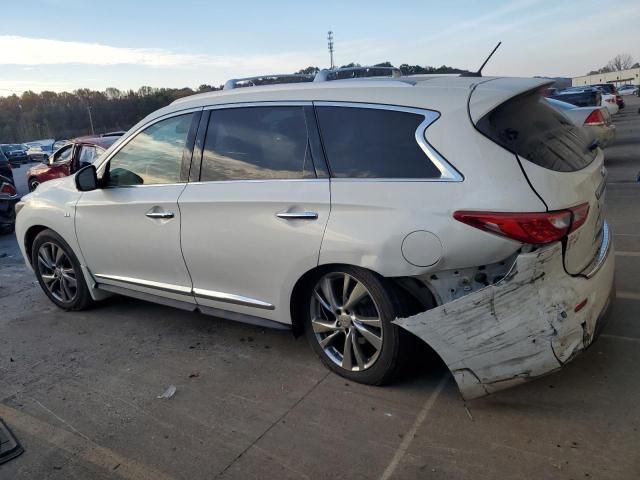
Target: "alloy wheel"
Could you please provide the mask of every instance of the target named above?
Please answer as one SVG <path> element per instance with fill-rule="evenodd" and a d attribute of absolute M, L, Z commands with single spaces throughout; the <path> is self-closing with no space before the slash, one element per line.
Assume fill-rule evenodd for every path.
<path fill-rule="evenodd" d="M 59 245 L 51 242 L 46 242 L 39 247 L 37 258 L 38 270 L 45 286 L 51 295 L 57 300 L 64 303 L 72 302 L 76 298 L 78 291 L 77 275 L 69 257 Z"/>
<path fill-rule="evenodd" d="M 325 274 L 314 287 L 310 304 L 311 325 L 316 339 L 326 355 L 334 364 L 348 371 L 362 371 L 372 366 L 380 354 L 383 343 L 383 331 L 380 311 L 373 297 L 364 284 L 351 275 L 341 272 Z"/>
<path fill-rule="evenodd" d="M 39 182 L 36 180 L 32 180 L 30 184 L 30 191 L 34 191 L 39 185 Z"/>

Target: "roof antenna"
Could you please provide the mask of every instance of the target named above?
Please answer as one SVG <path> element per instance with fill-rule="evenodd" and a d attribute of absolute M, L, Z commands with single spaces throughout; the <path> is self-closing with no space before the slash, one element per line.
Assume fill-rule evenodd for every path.
<path fill-rule="evenodd" d="M 496 51 L 500 46 L 502 42 L 500 41 L 492 51 L 489 55 L 484 62 L 476 72 L 464 72 L 459 76 L 464 77 L 482 77 L 482 71 L 485 66 L 491 58 Z"/>

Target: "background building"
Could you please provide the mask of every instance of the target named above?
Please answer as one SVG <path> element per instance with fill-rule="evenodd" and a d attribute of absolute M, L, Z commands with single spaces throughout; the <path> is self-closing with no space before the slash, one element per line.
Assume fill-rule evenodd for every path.
<path fill-rule="evenodd" d="M 601 83 L 612 83 L 618 86 L 629 84 L 640 85 L 640 68 L 632 68 L 632 69 L 617 71 L 606 73 L 601 73 L 576 77 L 572 79 L 572 85 L 574 86 L 589 85 Z"/>

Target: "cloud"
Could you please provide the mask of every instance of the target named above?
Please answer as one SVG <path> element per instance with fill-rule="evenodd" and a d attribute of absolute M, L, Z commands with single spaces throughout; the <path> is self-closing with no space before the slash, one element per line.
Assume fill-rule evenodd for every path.
<path fill-rule="evenodd" d="M 237 56 L 220 56 L 204 54 L 176 52 L 164 49 L 118 47 L 95 43 L 56 40 L 43 38 L 33 38 L 11 35 L 0 35 L 0 65 L 56 65 L 73 64 L 96 65 L 135 65 L 153 67 L 199 67 L 232 68 L 242 71 L 264 68 L 271 71 L 275 68 L 283 68 L 286 72 L 321 60 L 322 52 L 288 52 L 277 54 L 268 54 Z"/>
<path fill-rule="evenodd" d="M 70 83 L 57 81 L 23 80 L 16 80 L 0 79 L 0 96 L 7 96 L 13 94 L 20 94 L 25 91 L 29 90 L 39 92 L 44 90 L 59 91 L 70 91 L 78 87 Z"/>

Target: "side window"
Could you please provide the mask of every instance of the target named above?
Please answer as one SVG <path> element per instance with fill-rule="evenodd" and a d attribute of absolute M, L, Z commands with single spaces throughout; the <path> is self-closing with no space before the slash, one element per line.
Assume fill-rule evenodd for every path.
<path fill-rule="evenodd" d="M 73 144 L 71 144 L 64 147 L 57 151 L 53 157 L 52 163 L 53 162 L 62 162 L 66 161 L 70 159 L 73 151 Z"/>
<path fill-rule="evenodd" d="M 96 157 L 96 147 L 88 145 L 83 145 L 81 148 L 79 158 L 79 162 L 81 166 L 88 164 L 93 163 Z"/>
<path fill-rule="evenodd" d="M 441 174 L 437 167 L 432 163 L 417 143 L 415 137 L 416 128 L 425 120 L 423 116 L 415 113 L 369 108 L 335 107 L 326 106 L 316 109 L 325 150 L 333 178 L 440 178 Z"/>
<path fill-rule="evenodd" d="M 315 178 L 312 162 L 304 110 L 303 106 L 271 106 L 267 107 L 248 107 L 212 110 L 205 141 L 200 181 L 248 180 L 255 179 L 288 179 Z"/>
<path fill-rule="evenodd" d="M 179 183 L 183 181 L 180 176 L 183 153 L 187 138 L 194 114 L 185 114 L 160 121 L 148 127 L 137 135 L 109 160 L 106 185 L 112 187 L 136 185 L 165 184 Z"/>

